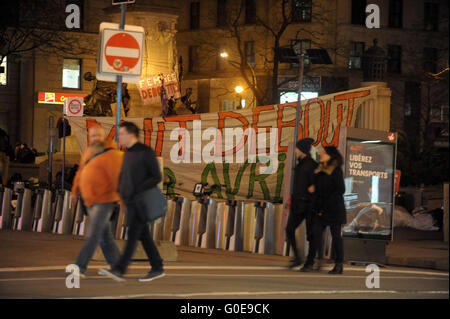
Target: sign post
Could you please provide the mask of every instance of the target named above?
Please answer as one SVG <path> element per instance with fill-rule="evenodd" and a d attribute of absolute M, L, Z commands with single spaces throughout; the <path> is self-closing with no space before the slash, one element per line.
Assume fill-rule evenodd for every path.
<path fill-rule="evenodd" d="M 111 23 L 103 22 L 100 25 L 100 38 L 98 60 L 97 79 L 102 81 L 117 82 L 117 88 L 116 128 L 115 135 L 115 140 L 118 141 L 118 134 L 121 118 L 122 83 L 137 83 L 140 78 L 142 70 L 142 59 L 145 35 L 143 27 L 135 26 L 125 25 L 125 12 L 127 4 L 135 2 L 133 1 L 112 1 L 113 5 L 120 5 L 121 12 L 119 25 Z"/>
<path fill-rule="evenodd" d="M 121 104 L 122 84 L 122 75 L 117 75 L 117 98 L 116 119 L 116 123 L 115 140 L 118 144 L 119 127 L 120 125 L 121 109 Z M 119 29 L 122 30 L 124 29 L 125 19 L 125 14 L 126 4 L 121 3 L 123 4 L 120 4 L 121 12 L 120 22 Z"/>

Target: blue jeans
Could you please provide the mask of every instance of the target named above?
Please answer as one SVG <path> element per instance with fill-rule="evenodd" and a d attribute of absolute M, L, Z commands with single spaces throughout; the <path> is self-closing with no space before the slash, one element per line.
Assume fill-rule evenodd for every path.
<path fill-rule="evenodd" d="M 90 225 L 86 241 L 75 263 L 80 268 L 80 272 L 84 273 L 99 244 L 101 248 L 106 260 L 112 267 L 120 257 L 120 252 L 113 235 L 111 227 L 110 219 L 117 204 L 115 203 L 100 203 L 87 207 L 90 220 Z"/>

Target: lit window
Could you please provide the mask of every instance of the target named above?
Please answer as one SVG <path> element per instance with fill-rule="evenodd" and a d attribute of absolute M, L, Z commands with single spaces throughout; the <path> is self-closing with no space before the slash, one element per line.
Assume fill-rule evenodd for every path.
<path fill-rule="evenodd" d="M 79 59 L 64 59 L 63 68 L 63 72 L 62 87 L 65 88 L 77 89 L 81 89 L 81 60 Z"/>
<path fill-rule="evenodd" d="M 4 57 L 2 62 L 0 66 L 0 85 L 7 85 L 7 57 Z"/>
<path fill-rule="evenodd" d="M 350 47 L 350 51 L 349 68 L 352 69 L 361 69 L 362 67 L 362 58 L 364 53 L 365 43 L 363 42 L 351 42 Z"/>

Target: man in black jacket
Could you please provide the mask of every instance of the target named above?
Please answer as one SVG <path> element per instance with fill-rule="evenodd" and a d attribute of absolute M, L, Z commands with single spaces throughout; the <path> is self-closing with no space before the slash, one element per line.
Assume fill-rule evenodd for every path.
<path fill-rule="evenodd" d="M 314 253 L 312 237 L 312 215 L 311 210 L 312 194 L 308 189 L 313 185 L 314 171 L 317 167 L 317 163 L 312 159 L 310 154 L 311 146 L 314 141 L 310 138 L 306 138 L 298 141 L 296 145 L 296 154 L 298 161 L 295 168 L 293 193 L 291 196 L 291 208 L 286 227 L 286 235 L 288 243 L 292 248 L 294 252 L 294 258 L 291 262 L 289 268 L 293 268 L 302 264 L 303 263 L 302 258 L 299 254 L 297 247 L 295 235 L 296 230 L 303 221 L 306 220 L 307 239 L 309 243 L 309 251 L 308 260 L 305 264 L 306 267 L 309 260 L 314 260 Z"/>
<path fill-rule="evenodd" d="M 125 203 L 127 208 L 128 228 L 128 239 L 123 253 L 118 261 L 111 270 L 102 270 L 104 274 L 118 281 L 124 281 L 123 274 L 125 273 L 135 251 L 137 244 L 139 239 L 149 259 L 151 270 L 147 275 L 139 280 L 143 282 L 153 280 L 164 276 L 163 261 L 149 231 L 148 225 L 145 221 L 144 212 L 138 209 L 134 199 L 135 195 L 157 186 L 162 179 L 159 164 L 154 150 L 138 141 L 139 131 L 138 127 L 134 123 L 128 122 L 120 123 L 119 138 L 120 145 L 127 147 L 124 157 L 119 182 L 118 192 Z"/>

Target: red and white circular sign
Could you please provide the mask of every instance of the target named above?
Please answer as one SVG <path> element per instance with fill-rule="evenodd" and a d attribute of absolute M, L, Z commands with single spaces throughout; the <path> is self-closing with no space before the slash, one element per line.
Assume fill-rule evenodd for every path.
<path fill-rule="evenodd" d="M 107 41 L 104 49 L 104 53 L 107 63 L 117 71 L 123 72 L 127 72 L 135 67 L 139 61 L 140 55 L 140 47 L 138 42 L 133 36 L 128 33 L 121 32 L 114 35 Z"/>
<path fill-rule="evenodd" d="M 68 116 L 83 116 L 83 98 L 75 97 L 71 98 L 64 99 L 65 113 Z"/>
<path fill-rule="evenodd" d="M 74 99 L 69 102 L 68 109 L 69 113 L 73 114 L 71 115 L 76 115 L 80 113 L 82 109 L 82 105 L 79 100 L 75 99 Z"/>

